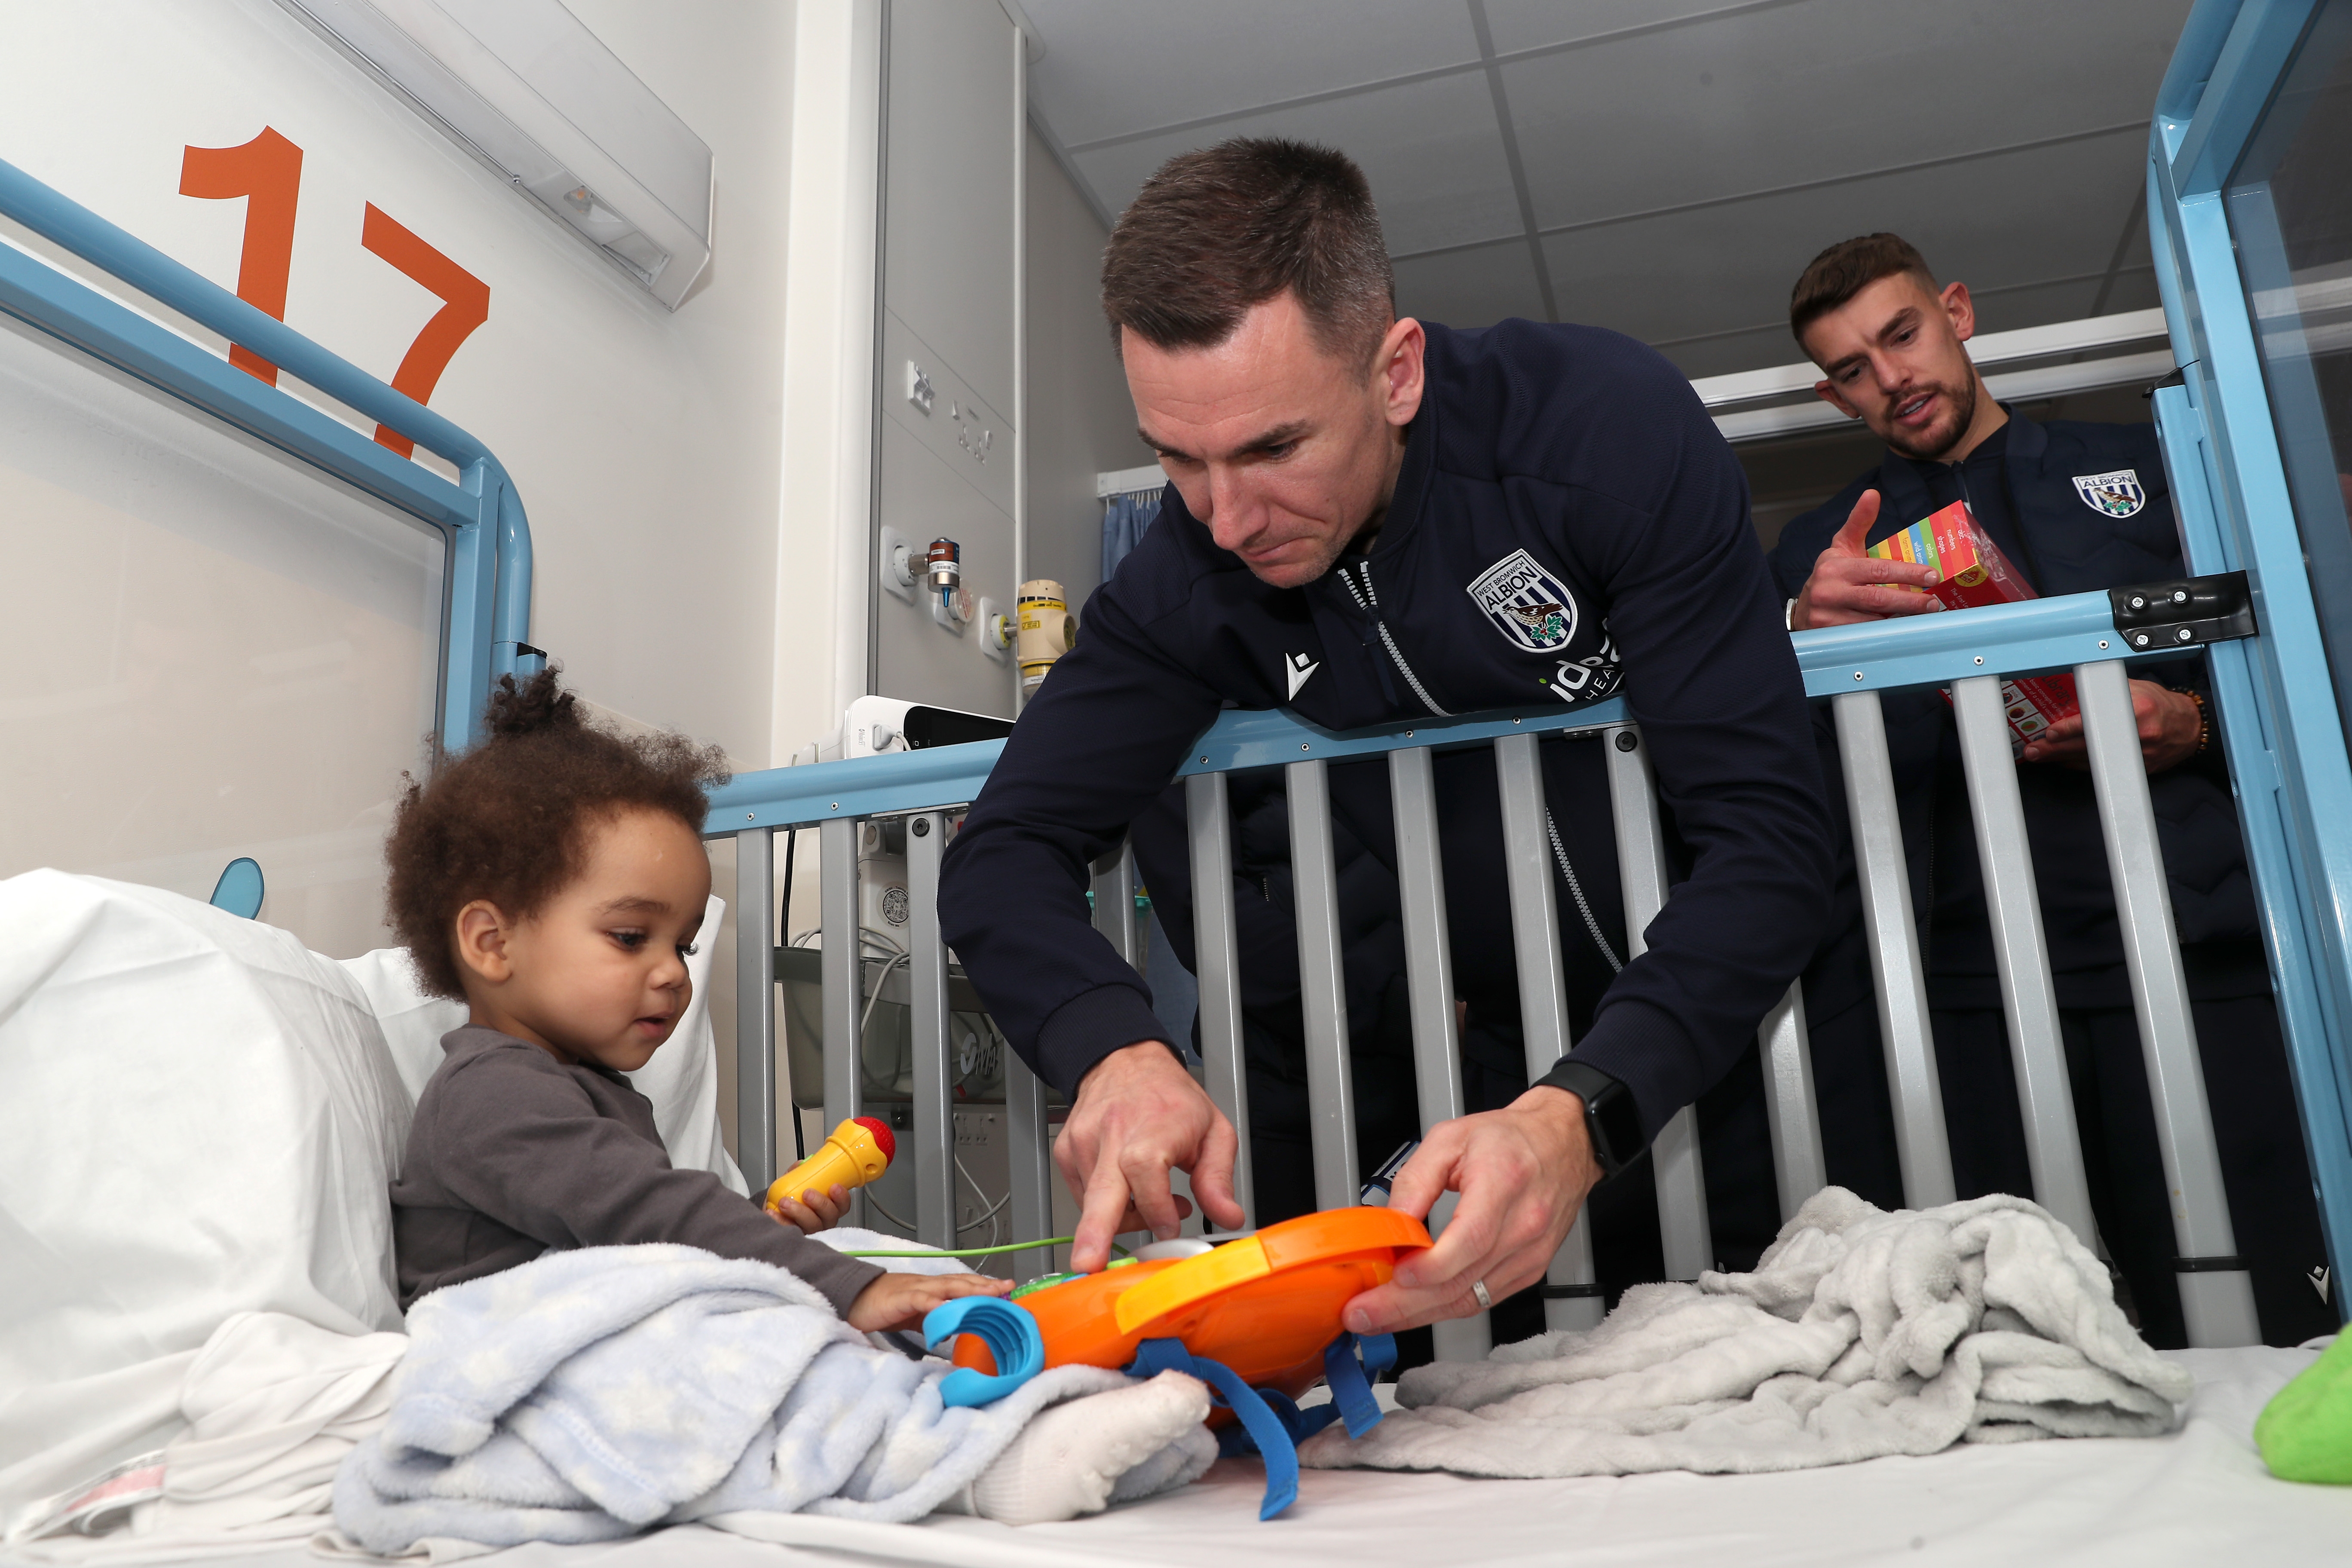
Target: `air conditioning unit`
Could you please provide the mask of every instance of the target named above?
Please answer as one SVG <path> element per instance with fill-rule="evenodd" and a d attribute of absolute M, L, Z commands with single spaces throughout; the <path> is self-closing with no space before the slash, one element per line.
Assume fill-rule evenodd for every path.
<path fill-rule="evenodd" d="M 280 0 L 280 4 L 370 71 L 431 121 L 558 217 L 672 310 L 709 262 L 713 181 L 711 150 L 557 0 Z"/>

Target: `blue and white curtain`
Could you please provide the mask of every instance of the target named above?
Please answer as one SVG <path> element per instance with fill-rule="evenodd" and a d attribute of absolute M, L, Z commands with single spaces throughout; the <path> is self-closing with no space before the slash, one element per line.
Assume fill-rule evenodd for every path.
<path fill-rule="evenodd" d="M 1106 498 L 1102 525 L 1101 580 L 1108 582 L 1125 555 L 1136 546 L 1159 513 L 1161 489 L 1158 486 L 1150 489 L 1116 494 Z"/>

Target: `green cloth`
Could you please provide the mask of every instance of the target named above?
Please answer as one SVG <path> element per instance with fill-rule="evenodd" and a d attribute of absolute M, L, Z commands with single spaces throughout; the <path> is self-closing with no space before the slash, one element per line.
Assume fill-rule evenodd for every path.
<path fill-rule="evenodd" d="M 2320 1359 L 2279 1391 L 2255 1423 L 2254 1438 L 2264 1460 L 2274 1475 L 2292 1481 L 2352 1485 L 2352 1333 L 2339 1334 Z"/>

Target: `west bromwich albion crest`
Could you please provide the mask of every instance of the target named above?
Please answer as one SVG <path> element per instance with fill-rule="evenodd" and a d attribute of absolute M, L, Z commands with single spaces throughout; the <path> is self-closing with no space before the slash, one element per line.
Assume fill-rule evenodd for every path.
<path fill-rule="evenodd" d="M 1466 589 L 1478 606 L 1515 646 L 1530 652 L 1544 652 L 1562 647 L 1574 637 L 1578 623 L 1578 605 L 1567 588 L 1525 550 L 1517 551 L 1489 567 Z"/>
<path fill-rule="evenodd" d="M 2147 496 L 2135 469 L 2127 468 L 2092 476 L 2073 476 L 2072 481 L 2085 504 L 2105 514 L 2120 519 L 2134 516 L 2145 506 Z"/>

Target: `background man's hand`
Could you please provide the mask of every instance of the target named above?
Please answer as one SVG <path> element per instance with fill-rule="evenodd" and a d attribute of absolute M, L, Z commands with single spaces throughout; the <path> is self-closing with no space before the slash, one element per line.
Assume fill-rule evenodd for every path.
<path fill-rule="evenodd" d="M 1394 1183 L 1390 1205 L 1424 1218 L 1444 1191 L 1458 1191 L 1461 1198 L 1436 1245 L 1400 1264 L 1391 1283 L 1359 1295 L 1344 1308 L 1343 1324 L 1359 1334 L 1391 1332 L 1479 1310 L 1472 1282 L 1483 1280 L 1495 1301 L 1541 1279 L 1601 1173 L 1591 1154 L 1582 1100 L 1566 1090 L 1539 1085 L 1505 1109 L 1443 1122 L 1432 1130 Z"/>
<path fill-rule="evenodd" d="M 1244 1216 L 1232 1191 L 1237 1140 L 1233 1127 L 1165 1044 L 1152 1040 L 1124 1047 L 1102 1058 L 1086 1074 L 1054 1151 L 1056 1163 L 1082 1209 L 1069 1263 L 1075 1272 L 1094 1272 L 1106 1265 L 1112 1238 L 1119 1232 L 1148 1227 L 1160 1240 L 1173 1237 L 1191 1206 L 1172 1194 L 1168 1174 L 1172 1167 L 1189 1171 L 1194 1194 L 1218 1226 L 1238 1229 Z"/>
<path fill-rule="evenodd" d="M 2198 702 L 2188 695 L 2148 681 L 2132 679 L 2129 685 L 2147 772 L 2152 775 L 2168 771 L 2196 752 L 2203 729 L 2203 713 Z M 2052 762 L 2084 770 L 2088 767 L 2087 744 L 2080 714 L 2053 721 L 2042 734 L 2022 747 L 2021 759 L 2028 762 Z"/>
<path fill-rule="evenodd" d="M 1934 597 L 1915 591 L 1936 581 L 1934 570 L 1925 564 L 1869 557 L 1864 542 L 1881 510 L 1878 491 L 1864 490 L 1829 547 L 1821 553 L 1790 615 L 1790 629 L 1802 630 L 1930 612 L 1942 607 Z"/>
<path fill-rule="evenodd" d="M 951 1300 L 974 1295 L 1003 1296 L 1009 1294 L 1013 1282 L 971 1273 L 929 1275 L 890 1272 L 868 1283 L 853 1300 L 845 1319 L 852 1327 L 867 1332 L 900 1329 L 919 1329 L 928 1312 Z"/>

